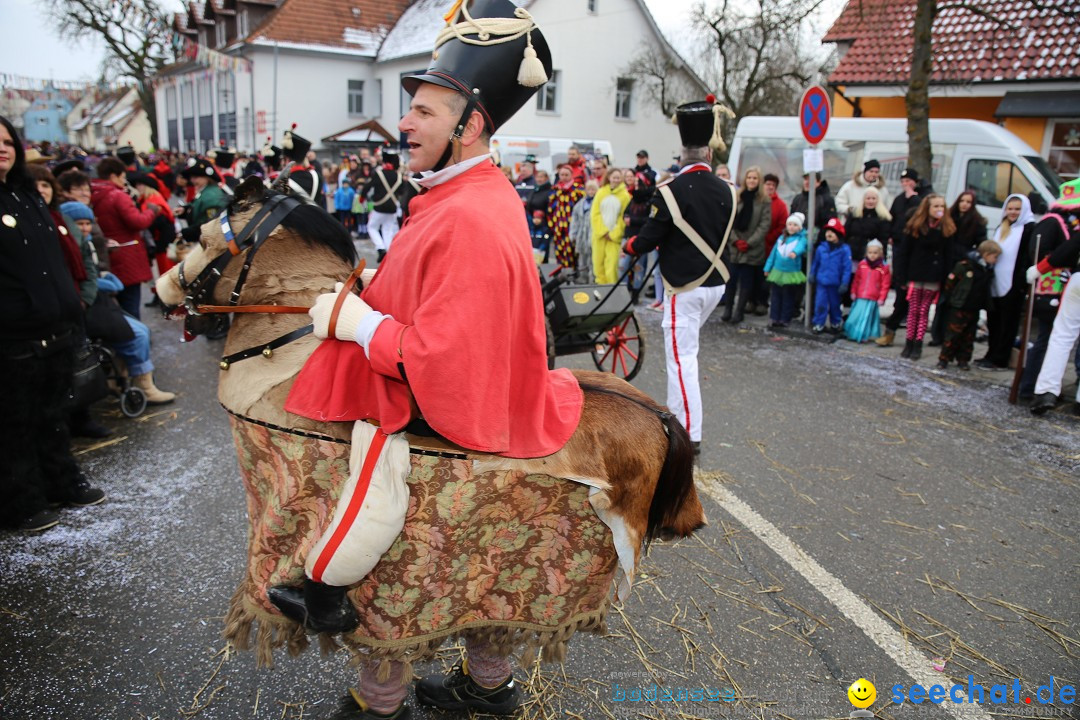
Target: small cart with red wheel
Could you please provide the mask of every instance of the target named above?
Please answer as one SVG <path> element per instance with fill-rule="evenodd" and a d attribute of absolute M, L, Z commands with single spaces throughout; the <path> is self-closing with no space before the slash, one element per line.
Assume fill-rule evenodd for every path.
<path fill-rule="evenodd" d="M 645 339 L 634 311 L 640 289 L 632 289 L 625 283 L 632 266 L 612 285 L 574 284 L 574 274 L 555 265 L 540 265 L 544 301 L 549 330 L 549 363 L 553 366 L 555 357 L 589 352 L 597 368 L 620 376 L 630 382 L 640 371 L 645 352 Z M 646 283 L 651 281 L 651 267 L 645 272 Z"/>

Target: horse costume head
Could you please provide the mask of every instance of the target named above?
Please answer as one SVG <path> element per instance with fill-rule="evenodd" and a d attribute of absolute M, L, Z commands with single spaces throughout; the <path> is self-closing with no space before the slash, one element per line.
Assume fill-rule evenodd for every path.
<path fill-rule="evenodd" d="M 240 306 L 243 300 L 253 301 L 258 291 L 254 285 L 247 285 L 251 268 L 264 243 L 283 233 L 294 233 L 312 248 L 330 252 L 341 260 L 342 266 L 355 264 L 356 252 L 348 233 L 341 224 L 314 205 L 285 188 L 266 188 L 259 178 L 251 177 L 240 184 L 226 212 L 202 226 L 198 244 L 175 268 L 158 280 L 158 294 L 164 304 L 174 307 L 184 305 L 188 311 L 184 329 L 192 335 L 206 334 L 217 322 L 215 315 L 202 312 L 201 306 Z M 291 272 L 278 273 L 259 271 L 251 280 L 275 277 L 284 281 Z M 263 251 L 260 256 L 267 262 L 278 253 Z M 294 254 L 291 260 L 303 264 L 303 258 Z"/>

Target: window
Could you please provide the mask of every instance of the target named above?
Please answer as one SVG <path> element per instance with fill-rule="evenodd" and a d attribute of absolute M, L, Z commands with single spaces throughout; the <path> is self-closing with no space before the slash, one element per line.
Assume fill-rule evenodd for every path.
<path fill-rule="evenodd" d="M 629 78 L 618 78 L 616 88 L 616 100 L 615 117 L 623 119 L 631 119 L 632 115 L 632 100 L 633 80 Z"/>
<path fill-rule="evenodd" d="M 227 38 L 226 26 L 224 20 L 219 20 L 215 22 L 216 43 L 216 47 L 220 48 L 225 46 Z"/>
<path fill-rule="evenodd" d="M 560 76 L 560 71 L 555 70 L 547 83 L 542 86 L 537 94 L 537 112 L 555 113 L 558 112 L 557 99 L 558 101 L 558 87 Z"/>
<path fill-rule="evenodd" d="M 248 10 L 241 10 L 237 18 L 237 33 L 239 38 L 245 38 L 248 33 Z"/>
<path fill-rule="evenodd" d="M 1002 207 L 1008 195 L 1016 193 L 1027 196 L 1034 189 L 1031 184 L 1013 163 L 1006 161 L 988 160 L 972 160 L 968 162 L 966 186 L 974 191 L 977 204 L 995 207 Z"/>
<path fill-rule="evenodd" d="M 189 81 L 182 81 L 180 85 L 181 101 L 181 109 L 183 117 L 193 117 L 195 114 L 192 91 L 192 83 Z"/>
<path fill-rule="evenodd" d="M 380 117 L 382 114 L 382 97 L 383 87 L 381 79 L 376 79 L 372 85 L 373 89 L 370 100 L 368 104 L 370 117 Z"/>
<path fill-rule="evenodd" d="M 587 0 L 587 12 L 590 14 L 597 14 L 597 6 L 598 0 Z"/>
<path fill-rule="evenodd" d="M 363 115 L 363 101 L 364 81 L 360 80 L 348 80 L 348 113 L 351 115 Z"/>
<path fill-rule="evenodd" d="M 209 77 L 201 77 L 198 82 L 197 87 L 198 115 L 203 116 L 209 116 L 213 113 L 212 100 L 212 83 Z"/>
<path fill-rule="evenodd" d="M 1046 153 L 1050 166 L 1063 180 L 1068 181 L 1080 176 L 1080 121 L 1074 120 L 1055 120 L 1048 123 L 1052 126 L 1049 130 L 1050 136 L 1048 153 Z"/>
<path fill-rule="evenodd" d="M 170 88 L 166 88 L 164 94 L 166 102 L 166 111 L 167 119 L 172 120 L 176 119 L 178 115 L 177 100 L 176 93 Z"/>

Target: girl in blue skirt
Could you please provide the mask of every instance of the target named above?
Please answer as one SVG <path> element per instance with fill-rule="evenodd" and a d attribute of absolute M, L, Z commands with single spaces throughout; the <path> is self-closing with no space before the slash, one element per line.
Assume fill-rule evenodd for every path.
<path fill-rule="evenodd" d="M 856 270 L 851 289 L 853 301 L 852 309 L 844 326 L 845 335 L 852 341 L 860 343 L 879 337 L 879 308 L 884 304 L 890 287 L 891 273 L 883 258 L 883 246 L 879 240 L 874 239 L 867 243 L 865 257 L 860 262 Z"/>

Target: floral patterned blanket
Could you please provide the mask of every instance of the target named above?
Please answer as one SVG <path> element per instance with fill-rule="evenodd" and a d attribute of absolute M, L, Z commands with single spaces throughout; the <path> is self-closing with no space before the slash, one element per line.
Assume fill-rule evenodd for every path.
<path fill-rule="evenodd" d="M 370 574 L 349 592 L 362 620 L 357 630 L 341 639 L 354 651 L 368 657 L 412 663 L 429 659 L 446 639 L 468 635 L 489 642 L 502 653 L 524 649 L 524 663 L 540 651 L 547 660 L 562 660 L 568 639 L 578 630 L 601 632 L 619 561 L 609 531 L 589 504 L 589 487 L 568 480 L 510 471 L 473 474 L 471 462 L 463 457 L 414 453 L 409 481 L 411 498 L 404 531 Z M 348 474 L 349 444 L 332 439 L 301 435 L 252 423 L 229 415 L 247 496 L 249 522 L 247 571 L 231 601 L 224 635 L 245 650 L 257 625 L 255 644 L 259 664 L 271 665 L 273 648 L 285 645 L 295 654 L 307 645 L 302 628 L 277 613 L 264 594 L 269 585 L 301 583 L 305 557 L 331 519 L 339 489 Z M 331 639 L 322 635 L 324 650 L 334 646 Z"/>

